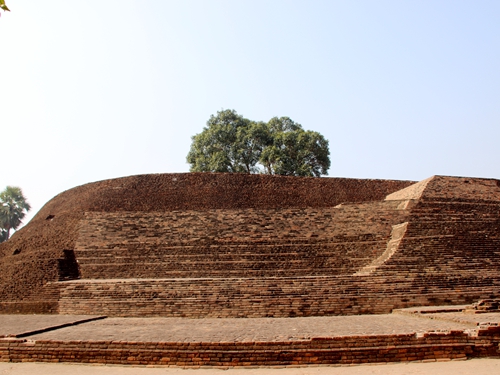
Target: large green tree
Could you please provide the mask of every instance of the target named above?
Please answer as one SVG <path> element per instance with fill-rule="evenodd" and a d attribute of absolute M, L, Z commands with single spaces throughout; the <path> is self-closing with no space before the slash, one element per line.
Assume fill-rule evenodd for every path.
<path fill-rule="evenodd" d="M 283 117 L 279 118 L 275 117 L 269 121 L 267 125 L 270 135 L 268 144 L 263 149 L 260 158 L 260 162 L 264 167 L 266 173 L 283 175 L 308 176 L 315 176 L 326 175 L 330 165 L 328 141 L 318 132 L 304 130 L 301 125 L 296 123 L 288 117 Z"/>
<path fill-rule="evenodd" d="M 217 116 L 212 115 L 202 133 L 196 135 L 191 138 L 193 140 L 187 160 L 191 165 L 191 171 L 234 172 L 238 172 L 253 173 L 256 159 L 251 146 L 248 145 L 249 133 L 251 126 L 250 121 L 242 117 L 232 110 L 219 111 Z"/>
<path fill-rule="evenodd" d="M 211 116 L 202 132 L 192 137 L 192 145 L 187 157 L 191 172 L 217 172 L 260 173 L 302 176 L 315 176 L 326 175 L 330 165 L 328 141 L 318 132 L 304 130 L 301 125 L 287 117 L 273 118 L 268 122 L 257 122 L 246 119 L 233 110 L 223 110 Z"/>
<path fill-rule="evenodd" d="M 8 240 L 10 236 L 10 231 L 18 228 L 26 214 L 31 208 L 19 187 L 7 186 L 0 194 L 0 242 Z"/>

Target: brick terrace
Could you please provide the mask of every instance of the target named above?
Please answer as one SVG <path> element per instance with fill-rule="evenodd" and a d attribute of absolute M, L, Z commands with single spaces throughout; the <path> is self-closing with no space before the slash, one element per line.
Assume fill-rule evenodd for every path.
<path fill-rule="evenodd" d="M 110 363 L 119 364 L 168 365 L 189 367 L 214 366 L 349 364 L 426 360 L 460 359 L 489 356 L 499 356 L 500 330 L 500 314 L 428 313 L 424 314 L 400 314 L 361 316 L 266 319 L 198 319 L 194 320 L 173 318 L 107 318 L 31 335 L 21 339 L 15 337 L 0 339 L 0 360 L 7 361 Z M 17 315 L 7 317 L 0 326 L 0 334 L 14 336 L 27 330 L 20 325 L 29 325 L 32 329 L 47 328 L 47 316 L 29 316 Z M 70 322 L 78 323 L 85 317 L 51 316 L 54 325 Z M 8 325 L 17 320 L 19 329 Z"/>
<path fill-rule="evenodd" d="M 30 223 L 14 234 L 10 240 L 0 245 L 0 313 L 19 312 L 32 313 L 36 312 L 58 313 L 58 292 L 44 287 L 50 282 L 78 278 L 75 259 L 71 252 L 76 248 L 82 222 L 91 219 L 93 214 L 109 219 L 115 213 L 121 213 L 125 219 L 135 220 L 138 215 L 153 220 L 155 213 L 176 212 L 180 221 L 189 222 L 189 218 L 179 212 L 206 212 L 209 220 L 214 210 L 273 210 L 308 209 L 333 207 L 343 202 L 364 202 L 381 200 L 388 194 L 408 186 L 413 182 L 405 181 L 371 180 L 316 178 L 299 178 L 279 176 L 199 173 L 134 176 L 88 184 L 63 192 L 45 205 Z M 138 270 L 139 266 L 131 269 L 142 278 L 153 274 L 155 267 L 164 274 L 155 274 L 150 277 L 163 278 L 174 271 L 160 251 L 161 260 L 157 266 L 148 264 L 147 258 L 140 259 L 142 270 Z M 90 252 L 82 255 L 93 278 L 103 269 L 102 263 L 92 261 L 96 256 Z M 103 272 L 120 273 L 120 266 L 115 262 Z M 318 251 L 329 251 L 328 245 L 320 244 Z M 209 238 L 211 234 L 205 232 L 195 235 Z M 127 258 L 134 264 L 139 263 L 131 257 Z M 247 246 L 247 250 L 255 250 L 255 246 Z M 111 274 L 98 277 L 114 278 Z M 185 262 L 190 272 L 194 269 Z M 265 252 L 265 245 L 260 247 Z"/>
<path fill-rule="evenodd" d="M 235 176 L 203 174 L 143 176 L 100 182 L 71 190 L 52 200 L 22 234 L 7 243 L 12 253 L 3 257 L 0 296 L 0 312 L 46 312 L 70 314 L 102 314 L 114 316 L 225 317 L 297 317 L 376 313 L 390 313 L 393 309 L 420 305 L 461 304 L 500 296 L 500 188 L 497 180 L 444 177 L 437 176 L 414 184 L 389 181 L 334 179 L 295 179 L 266 176 Z M 58 259 L 48 255 L 47 244 L 58 247 L 65 235 L 73 242 Z M 69 209 L 81 216 L 77 221 L 63 220 Z M 55 235 L 56 243 L 45 238 L 46 233 Z M 350 199 L 358 202 L 338 204 L 340 199 Z M 35 227 L 44 224 L 40 237 Z M 51 232 L 56 228 L 63 231 L 64 235 Z"/>

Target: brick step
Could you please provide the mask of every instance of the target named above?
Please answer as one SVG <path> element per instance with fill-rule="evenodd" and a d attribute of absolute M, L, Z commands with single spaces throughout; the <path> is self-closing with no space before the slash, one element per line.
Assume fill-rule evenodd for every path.
<path fill-rule="evenodd" d="M 412 260 L 424 260 L 431 262 L 439 261 L 443 264 L 450 261 L 461 260 L 465 260 L 466 263 L 473 262 L 497 264 L 500 259 L 495 259 L 498 255 L 498 251 L 482 252 L 478 254 L 473 251 L 475 249 L 469 249 L 461 250 L 461 254 L 449 252 L 441 252 L 437 249 L 432 247 L 418 251 L 406 252 L 406 248 L 401 251 L 402 254 L 396 254 L 399 255 L 390 261 L 405 260 L 405 259 Z M 475 260 L 471 262 L 471 256 L 473 255 Z M 438 254 L 441 259 L 435 259 Z"/>
<path fill-rule="evenodd" d="M 268 245 L 252 244 L 229 246 L 231 245 L 218 245 L 202 246 L 198 245 L 170 246 L 167 244 L 134 244 L 126 245 L 122 244 L 113 246 L 79 249 L 77 251 L 78 258 L 102 256 L 119 256 L 123 254 L 143 255 L 148 253 L 161 255 L 172 255 L 197 256 L 209 254 L 229 255 L 240 254 L 246 256 L 246 255 L 265 256 L 269 254 L 287 255 L 300 253 L 306 255 L 312 252 L 316 253 L 333 254 L 337 251 L 344 252 L 346 248 L 351 248 L 355 249 L 362 247 L 384 246 L 389 238 L 385 237 L 374 241 L 352 242 L 340 242 L 303 244 L 303 243 Z"/>
<path fill-rule="evenodd" d="M 229 246 L 233 247 L 258 246 L 285 246 L 293 244 L 301 244 L 309 246 L 316 245 L 328 244 L 376 241 L 387 236 L 382 233 L 360 233 L 356 235 L 347 235 L 347 234 L 324 237 L 321 238 L 311 233 L 304 235 L 303 233 L 299 236 L 289 237 L 257 238 L 249 236 L 240 238 L 230 237 L 221 237 L 216 235 L 208 236 L 192 236 L 188 238 L 184 237 L 138 236 L 131 235 L 115 237 L 96 237 L 90 240 L 87 244 L 78 246 L 79 249 L 93 249 L 105 247 L 142 246 L 148 245 L 155 246 L 182 247 L 180 246 Z"/>
<path fill-rule="evenodd" d="M 97 237 L 77 246 L 77 250 L 85 250 L 103 248 L 151 246 L 186 247 L 194 246 L 227 246 L 236 247 L 259 246 L 276 246 L 276 247 L 301 244 L 305 246 L 309 246 L 322 245 L 377 241 L 387 237 L 386 230 L 384 230 L 379 233 L 371 233 L 361 232 L 354 235 L 353 233 L 332 236 L 328 236 L 324 233 L 320 236 L 310 232 L 306 237 L 303 233 L 296 236 L 271 237 L 267 238 L 248 235 L 248 236 L 241 235 L 240 237 L 222 237 L 215 234 L 213 235 L 182 236 L 177 237 L 173 236 L 167 237 L 163 236 L 143 236 L 130 234 L 116 237 Z"/>
<path fill-rule="evenodd" d="M 494 236 L 500 225 L 496 225 L 491 227 L 487 227 L 476 225 L 467 225 L 463 222 L 457 223 L 457 225 L 435 221 L 434 223 L 430 221 L 427 226 L 421 225 L 415 225 L 414 222 L 410 222 L 408 235 L 412 237 L 435 237 L 472 235 L 476 238 L 479 239 L 487 235 Z"/>
<path fill-rule="evenodd" d="M 199 287 L 195 284 L 188 288 L 177 285 L 175 291 L 166 292 L 162 289 L 139 285 L 114 287 L 104 286 L 97 288 L 91 288 L 65 289 L 61 295 L 61 300 L 85 303 L 91 303 L 98 300 L 102 303 L 113 300 L 121 301 L 130 299 L 130 303 L 143 301 L 182 299 L 179 303 L 191 300 L 199 300 L 203 298 L 217 301 L 253 298 L 254 302 L 267 300 L 271 303 L 273 299 L 279 298 L 286 300 L 297 298 L 304 298 L 304 301 L 345 300 L 368 296 L 382 300 L 380 296 L 364 287 L 360 293 L 345 288 L 334 294 L 326 296 L 325 288 L 319 288 L 310 287 L 306 290 L 298 286 L 294 288 L 280 287 L 269 288 L 265 285 L 258 285 L 259 289 L 246 287 L 242 289 L 234 290 L 227 285 L 212 284 L 210 288 L 207 286 Z M 386 287 L 384 299 L 389 302 L 393 298 L 409 296 L 418 296 L 441 293 L 448 293 L 450 298 L 461 295 L 486 291 L 490 294 L 499 295 L 498 283 L 485 283 L 467 286 L 467 290 L 456 292 L 451 287 L 436 283 L 429 287 L 423 286 L 404 286 L 392 291 Z M 211 291 L 214 287 L 219 293 L 215 296 Z M 380 285 L 376 290 L 380 291 Z M 219 288 L 225 289 L 221 292 Z"/>
<path fill-rule="evenodd" d="M 226 279 L 208 278 L 203 279 L 95 280 L 55 283 L 59 289 L 61 297 L 59 307 L 60 313 L 69 314 L 102 314 L 114 316 L 150 316 L 217 317 L 314 316 L 344 314 L 356 314 L 364 311 L 372 313 L 386 313 L 397 307 L 406 306 L 425 305 L 437 302 L 460 304 L 465 301 L 486 297 L 499 292 L 498 286 L 491 286 L 492 280 L 478 278 L 475 285 L 469 286 L 466 291 L 456 291 L 457 282 L 448 287 L 445 282 L 422 285 L 413 278 L 395 277 L 337 277 L 251 278 L 230 278 Z M 500 283 L 497 277 L 495 284 Z"/>
<path fill-rule="evenodd" d="M 437 223 L 433 223 L 434 225 L 430 228 L 418 228 L 412 227 L 408 232 L 408 237 L 413 238 L 428 238 L 432 237 L 439 238 L 443 238 L 447 237 L 452 238 L 462 238 L 467 239 L 470 241 L 483 241 L 487 235 L 489 240 L 498 241 L 497 233 L 500 226 L 496 226 L 495 228 L 487 229 L 475 227 L 469 228 L 463 226 L 459 228 L 451 228 L 453 227 L 442 228 L 436 227 Z"/>
<path fill-rule="evenodd" d="M 436 204 L 430 204 L 421 202 L 411 208 L 411 214 L 416 213 L 448 213 L 457 214 L 461 213 L 464 215 L 473 215 L 479 213 L 494 214 L 497 208 L 498 210 L 499 204 L 488 204 L 484 205 L 472 204 L 468 204 L 464 205 L 460 204 L 448 204 L 444 203 Z"/>
<path fill-rule="evenodd" d="M 442 219 L 446 221 L 454 222 L 457 220 L 463 220 L 466 222 L 470 221 L 475 222 L 479 222 L 483 219 L 487 222 L 493 222 L 498 221 L 498 214 L 493 211 L 489 212 L 479 211 L 474 212 L 448 211 L 438 210 L 440 211 L 424 210 L 420 210 L 413 209 L 410 214 L 410 218 L 414 219 L 423 220 L 434 220 L 437 218 Z"/>
<path fill-rule="evenodd" d="M 498 247 L 494 244 L 490 246 L 492 244 L 480 243 L 463 243 L 459 241 L 455 241 L 447 243 L 425 243 L 409 241 L 405 241 L 405 248 L 408 248 L 408 251 L 418 252 L 419 251 L 428 252 L 433 249 L 442 251 L 442 252 L 459 254 L 468 252 L 470 253 L 489 254 L 493 252 L 500 252 L 500 247 Z"/>
<path fill-rule="evenodd" d="M 498 267 L 500 264 L 498 261 L 494 263 L 488 262 L 476 262 L 469 264 L 466 258 L 463 259 L 449 260 L 444 264 L 438 260 L 421 260 L 414 262 L 410 262 L 405 259 L 392 259 L 385 264 L 385 266 L 390 267 L 411 267 L 410 264 L 414 264 L 416 266 L 427 268 L 435 268 L 437 267 L 442 268 L 457 269 L 457 270 L 472 269 L 470 270 L 476 269 L 476 271 L 479 269 L 486 271 L 490 269 L 494 270 L 498 272 Z"/>
<path fill-rule="evenodd" d="M 354 266 L 341 268 L 323 267 L 308 268 L 290 267 L 290 264 L 284 264 L 281 269 L 274 266 L 267 269 L 263 267 L 253 268 L 226 269 L 228 268 L 215 269 L 208 267 L 204 269 L 195 264 L 176 270 L 153 264 L 143 265 L 130 270 L 130 264 L 119 265 L 99 266 L 96 267 L 88 266 L 81 272 L 83 278 L 109 278 L 109 274 L 116 278 L 144 278 L 155 277 L 180 278 L 192 277 L 196 278 L 219 277 L 245 277 L 300 276 L 321 275 L 319 276 L 350 274 L 356 271 L 360 267 Z"/>
<path fill-rule="evenodd" d="M 483 256 L 477 256 L 476 261 L 472 262 L 466 257 L 461 257 L 451 256 L 442 260 L 434 258 L 432 256 L 421 254 L 420 256 L 417 254 L 411 254 L 411 257 L 396 257 L 392 258 L 387 262 L 386 266 L 398 266 L 409 267 L 413 264 L 430 267 L 436 267 L 436 265 L 452 268 L 458 267 L 459 269 L 470 268 L 482 269 L 482 267 L 487 268 L 493 268 L 497 270 L 500 263 L 500 259 L 492 260 L 490 258 L 491 256 L 498 257 L 498 254 L 487 254 Z M 439 254 L 438 252 L 433 254 Z"/>
<path fill-rule="evenodd" d="M 185 254 L 181 252 L 169 252 L 165 253 L 152 251 L 148 251 L 143 253 L 123 250 L 115 251 L 103 250 L 85 254 L 78 253 L 78 260 L 80 263 L 84 261 L 97 260 L 127 259 L 144 260 L 152 259 L 170 261 L 197 261 L 201 260 L 216 261 L 252 261 L 261 262 L 276 260 L 322 258 L 336 258 L 342 256 L 355 259 L 372 259 L 372 253 L 384 248 L 387 243 L 378 243 L 376 247 L 372 245 L 363 247 L 334 249 L 338 251 L 319 251 L 316 249 L 310 249 L 310 251 L 298 251 L 286 253 L 275 252 L 261 253 L 256 253 L 248 252 L 240 253 L 236 251 L 220 253 L 215 249 L 211 252 L 206 252 Z"/>
<path fill-rule="evenodd" d="M 441 270 L 437 272 L 422 273 L 421 270 L 411 269 L 413 270 L 409 270 L 410 275 L 415 279 L 421 280 L 433 278 L 438 278 L 448 280 L 460 280 L 478 279 L 477 272 L 474 273 L 473 270 L 459 270 L 460 275 L 449 276 L 451 271 L 445 270 Z M 378 270 L 373 274 L 380 277 L 382 275 L 389 279 L 396 278 L 401 274 L 401 269 L 387 269 L 387 268 L 383 270 Z M 499 277 L 498 273 L 492 272 L 486 272 L 481 274 L 481 278 L 488 279 L 495 279 Z"/>
<path fill-rule="evenodd" d="M 0 343 L 0 352 L 2 360 L 6 362 L 90 362 L 109 365 L 173 366 L 188 368 L 240 368 L 283 366 L 357 365 L 375 363 L 419 361 L 428 362 L 458 360 L 464 360 L 469 358 L 495 356 L 499 341 L 498 336 L 498 327 L 479 327 L 477 334 L 460 330 L 449 332 L 429 332 L 422 335 L 412 334 L 373 335 L 361 337 L 355 336 L 332 337 L 317 339 L 293 339 L 278 342 L 263 340 L 256 341 L 244 340 L 236 340 L 229 342 L 210 341 L 206 342 L 138 342 L 105 340 L 97 341 L 89 340 L 85 342 L 63 341 L 13 339 Z"/>
<path fill-rule="evenodd" d="M 380 232 L 383 228 L 391 225 L 389 218 L 401 216 L 400 212 L 388 210 L 384 212 L 377 210 L 371 213 L 342 215 L 343 209 L 330 208 L 319 211 L 314 209 L 264 210 L 225 210 L 189 211 L 162 213 L 146 213 L 142 212 L 130 213 L 88 213 L 80 231 L 80 238 L 76 248 L 88 248 L 98 243 L 121 244 L 124 238 L 130 242 L 147 241 L 166 242 L 178 240 L 209 241 L 217 240 L 217 244 L 226 241 L 236 242 L 238 239 L 243 242 L 261 240 L 282 241 L 288 239 L 306 240 L 310 237 L 325 238 L 338 236 L 350 240 L 352 236 L 361 236 Z"/>
<path fill-rule="evenodd" d="M 217 253 L 201 253 L 201 255 L 176 253 L 166 254 L 158 254 L 150 252 L 140 255 L 123 251 L 118 253 L 108 252 L 94 253 L 93 256 L 84 256 L 78 255 L 79 265 L 92 263 L 111 262 L 123 262 L 126 260 L 136 262 L 144 262 L 159 261 L 167 263 L 171 262 L 175 263 L 194 262 L 245 262 L 266 263 L 275 261 L 279 262 L 283 262 L 288 260 L 293 261 L 315 262 L 315 258 L 324 261 L 329 260 L 336 263 L 350 262 L 352 259 L 356 262 L 363 261 L 368 261 L 384 249 L 383 245 L 375 247 L 371 246 L 355 250 L 365 250 L 363 251 L 355 251 L 348 249 L 343 249 L 343 252 L 326 252 L 312 251 L 308 252 L 284 253 L 254 254 L 248 253 L 240 254 L 236 253 L 230 254 L 225 253 L 221 254 Z"/>
<path fill-rule="evenodd" d="M 246 277 L 250 274 L 255 276 L 278 275 L 305 275 L 309 273 L 313 275 L 348 274 L 370 263 L 372 259 L 380 255 L 386 248 L 387 240 L 380 242 L 366 242 L 362 244 L 351 244 L 341 247 L 337 246 L 323 245 L 319 247 L 287 246 L 278 249 L 271 247 L 260 248 L 266 253 L 250 252 L 254 247 L 241 247 L 237 248 L 225 247 L 221 249 L 217 247 L 206 247 L 200 252 L 197 247 L 190 248 L 187 254 L 181 253 L 177 247 L 175 254 L 165 254 L 166 248 L 157 251 L 142 251 L 136 248 L 132 251 L 120 250 L 90 250 L 84 251 L 78 250 L 76 254 L 82 275 L 88 278 L 155 277 L 186 277 L 186 274 L 195 273 L 197 277 L 224 276 L 237 276 Z"/>
<path fill-rule="evenodd" d="M 179 267 L 188 266 L 213 267 L 225 269 L 225 267 L 241 267 L 245 268 L 252 267 L 264 267 L 279 268 L 280 265 L 303 265 L 332 267 L 347 264 L 351 264 L 355 265 L 370 262 L 371 258 L 357 258 L 339 259 L 329 256 L 317 256 L 303 257 L 299 256 L 289 257 L 271 257 L 263 259 L 248 258 L 243 260 L 242 257 L 222 257 L 212 256 L 211 258 L 205 257 L 188 258 L 178 257 L 134 257 L 113 257 L 107 258 L 103 257 L 95 258 L 79 258 L 79 263 L 80 267 L 94 266 L 119 265 L 135 263 L 139 265 L 160 264 L 166 267 Z"/>
<path fill-rule="evenodd" d="M 450 218 L 450 215 L 444 215 L 440 216 L 434 215 L 429 217 L 412 217 L 408 220 L 413 223 L 413 227 L 431 228 L 433 223 L 439 223 L 440 226 L 446 225 L 459 227 L 478 226 L 487 228 L 492 227 L 498 227 L 498 218 L 494 218 L 488 219 L 481 216 L 474 219 L 468 219 L 461 216 L 453 219 Z"/>

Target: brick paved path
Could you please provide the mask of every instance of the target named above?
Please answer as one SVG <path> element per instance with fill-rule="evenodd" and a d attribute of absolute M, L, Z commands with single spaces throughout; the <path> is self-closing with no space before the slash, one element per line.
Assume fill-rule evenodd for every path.
<path fill-rule="evenodd" d="M 401 333 L 423 332 L 435 330 L 462 330 L 475 327 L 478 321 L 500 322 L 500 314 L 482 314 L 472 315 L 448 313 L 448 314 L 403 315 L 399 314 L 356 316 L 317 317 L 301 318 L 264 318 L 242 319 L 192 319 L 170 318 L 109 318 L 72 326 L 30 336 L 29 339 L 46 340 L 105 340 L 155 342 L 233 342 L 258 341 L 281 341 L 322 337 L 361 335 L 379 335 Z M 2 316 L 0 323 L 0 335 L 18 331 L 8 328 L 27 323 L 32 329 L 37 326 L 36 321 L 41 321 L 40 326 L 45 326 L 52 318 L 56 322 L 77 320 L 70 316 L 51 315 L 18 316 Z M 442 320 L 447 316 L 457 321 Z M 462 316 L 463 320 L 459 321 L 458 316 Z"/>
<path fill-rule="evenodd" d="M 67 325 L 73 325 L 83 323 L 87 321 L 100 318 L 98 316 L 80 315 L 0 315 L 0 338 L 4 337 L 26 335 L 32 332 L 43 330 L 48 330 Z"/>
<path fill-rule="evenodd" d="M 476 327 L 478 323 L 500 323 L 500 313 L 468 314 L 457 312 L 438 313 L 430 311 L 423 313 L 401 310 L 396 313 L 384 315 L 344 316 L 299 318 L 212 319 L 150 318 L 111 318 L 89 321 L 100 317 L 94 316 L 35 315 L 0 315 L 0 337 L 22 335 L 28 340 L 85 341 L 89 342 L 104 341 L 131 342 L 150 342 L 154 344 L 160 342 L 264 342 L 301 340 L 320 337 L 327 337 L 404 334 L 409 333 L 421 333 L 436 330 L 443 331 L 456 330 L 460 331 Z M 391 373 L 379 366 L 376 371 L 369 370 L 357 372 L 321 372 L 315 367 L 293 369 L 293 375 L 331 373 L 346 374 Z M 15 374 L 34 373 L 27 367 L 21 367 L 17 364 L 0 364 L 0 374 Z M 498 358 L 484 373 L 496 373 L 500 366 Z M 418 374 L 425 373 L 416 368 L 410 373 L 405 366 L 404 374 Z M 244 369 L 246 375 L 255 370 L 255 374 L 265 374 L 254 369 Z M 462 373 L 456 369 L 442 373 L 457 375 Z M 47 372 L 52 374 L 60 371 L 64 372 L 69 370 L 61 365 L 56 372 Z M 80 367 L 73 367 L 70 371 L 75 373 L 80 371 Z M 202 371 L 212 375 L 216 369 Z M 38 367 L 35 373 L 39 374 L 44 367 Z M 90 368 L 83 366 L 81 369 L 85 373 Z M 428 367 L 430 372 L 437 373 L 436 369 Z M 278 369 L 265 369 L 277 373 Z M 110 367 L 103 366 L 104 371 Z M 478 370 L 474 374 L 482 374 Z M 42 330 L 46 332 L 37 333 Z"/>
<path fill-rule="evenodd" d="M 40 330 L 49 331 L 29 336 L 33 339 L 66 340 L 115 340 L 153 342 L 157 341 L 170 342 L 206 342 L 281 341 L 285 340 L 308 339 L 314 337 L 329 337 L 359 335 L 374 335 L 402 333 L 423 332 L 435 330 L 461 330 L 475 327 L 478 323 L 489 322 L 500 323 L 500 313 L 472 314 L 449 312 L 450 313 L 400 314 L 297 318 L 209 319 L 155 318 L 109 318 L 87 322 L 90 319 L 99 319 L 95 316 L 47 315 L 2 315 L 0 321 L 0 337 L 19 335 Z M 64 325 L 70 325 L 65 328 L 49 330 Z"/>

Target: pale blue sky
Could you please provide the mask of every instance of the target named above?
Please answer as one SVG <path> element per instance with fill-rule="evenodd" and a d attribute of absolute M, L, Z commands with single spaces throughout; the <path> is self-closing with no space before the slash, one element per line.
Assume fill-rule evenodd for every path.
<path fill-rule="evenodd" d="M 70 0 L 6 0 L 11 12 L 0 16 L 0 129 L 3 160 L 0 188 L 10 185 L 21 186 L 36 212 L 57 193 L 87 182 L 137 174 L 189 171 L 185 161 L 192 135 L 200 132 L 211 114 L 221 109 L 233 109 L 249 119 L 266 121 L 275 116 L 288 116 L 308 129 L 321 132 L 330 142 L 331 162 L 330 177 L 342 177 L 420 180 L 436 174 L 500 178 L 500 0 L 459 1 L 260 0 L 104 0 L 93 2 Z"/>

